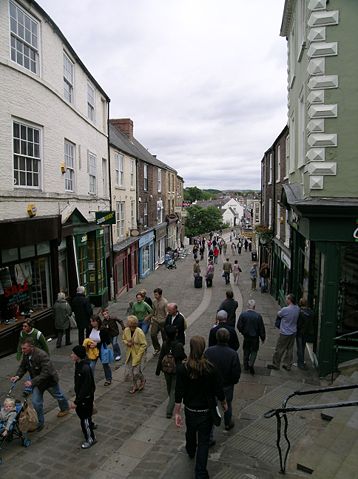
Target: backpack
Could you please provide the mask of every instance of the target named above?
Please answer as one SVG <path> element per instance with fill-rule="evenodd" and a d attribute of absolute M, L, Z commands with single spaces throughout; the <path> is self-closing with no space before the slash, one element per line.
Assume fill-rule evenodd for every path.
<path fill-rule="evenodd" d="M 162 369 L 163 372 L 169 374 L 175 374 L 176 372 L 176 362 L 171 349 L 170 349 L 168 353 L 164 356 L 161 363 Z"/>

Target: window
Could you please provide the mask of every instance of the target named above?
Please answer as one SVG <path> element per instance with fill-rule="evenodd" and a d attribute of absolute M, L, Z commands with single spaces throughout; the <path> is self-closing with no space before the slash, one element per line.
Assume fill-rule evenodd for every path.
<path fill-rule="evenodd" d="M 116 202 L 116 225 L 117 237 L 119 238 L 123 238 L 124 236 L 125 213 L 125 202 L 121 201 L 117 201 L 119 202 Z"/>
<path fill-rule="evenodd" d="M 269 201 L 269 205 L 268 210 L 269 208 L 268 215 L 268 224 L 269 228 L 272 228 L 272 200 L 270 197 Z"/>
<path fill-rule="evenodd" d="M 26 12 L 14 3 L 10 1 L 10 20 L 11 42 L 11 60 L 36 74 L 38 72 L 39 54 L 38 50 L 39 40 L 39 26 L 38 22 Z"/>
<path fill-rule="evenodd" d="M 290 239 L 290 233 L 289 216 L 289 212 L 286 208 L 285 213 L 285 239 L 284 244 L 288 247 L 289 247 Z"/>
<path fill-rule="evenodd" d="M 305 18 L 306 4 L 305 0 L 300 0 L 300 2 L 298 2 L 297 11 L 297 48 L 298 56 L 297 61 L 300 61 L 302 56 L 304 46 L 305 38 L 305 22 L 306 22 Z"/>
<path fill-rule="evenodd" d="M 276 176 L 276 182 L 279 182 L 280 180 L 281 174 L 280 169 L 281 171 L 281 149 L 279 144 L 277 147 L 277 154 L 276 163 L 277 167 Z"/>
<path fill-rule="evenodd" d="M 108 169 L 107 164 L 107 160 L 104 158 L 102 158 L 102 187 L 103 195 L 104 197 L 108 197 L 108 177 L 107 173 Z"/>
<path fill-rule="evenodd" d="M 135 165 L 135 160 L 131 160 L 130 167 L 130 186 L 133 188 L 135 186 L 134 181 Z"/>
<path fill-rule="evenodd" d="M 281 210 L 280 205 L 281 204 L 277 203 L 276 214 L 276 237 L 279 238 L 280 238 L 280 234 L 281 216 Z"/>
<path fill-rule="evenodd" d="M 123 155 L 116 153 L 115 156 L 115 170 L 116 176 L 115 174 L 116 180 L 116 185 L 119 186 L 123 186 L 124 180 L 124 159 Z"/>
<path fill-rule="evenodd" d="M 73 94 L 74 72 L 74 65 L 73 63 L 68 56 L 64 52 L 63 57 L 64 62 L 63 66 L 64 70 L 63 76 L 64 74 L 64 97 L 69 103 L 73 103 Z"/>
<path fill-rule="evenodd" d="M 269 177 L 268 184 L 271 184 L 272 183 L 273 163 L 272 153 L 270 153 L 269 158 Z"/>
<path fill-rule="evenodd" d="M 18 122 L 13 122 L 13 140 L 14 162 L 14 185 L 17 186 L 40 189 L 40 169 L 41 165 L 40 150 L 40 129 Z"/>
<path fill-rule="evenodd" d="M 131 200 L 131 228 L 135 228 L 136 227 L 135 220 L 135 201 L 133 200 Z"/>
<path fill-rule="evenodd" d="M 146 203 L 148 202 L 144 203 L 144 207 L 143 220 L 143 226 L 146 227 L 148 226 L 148 203 Z"/>
<path fill-rule="evenodd" d="M 74 171 L 75 163 L 75 145 L 66 140 L 65 139 L 64 148 L 64 160 L 66 168 L 65 177 L 65 191 L 74 191 L 74 185 L 75 169 Z"/>
<path fill-rule="evenodd" d="M 156 170 L 158 171 L 158 185 L 157 183 L 158 192 L 161 192 L 162 173 L 161 169 Z"/>
<path fill-rule="evenodd" d="M 296 49 L 295 32 L 293 27 L 290 33 L 288 45 L 289 57 L 289 87 L 292 88 L 295 77 L 296 57 Z"/>
<path fill-rule="evenodd" d="M 92 194 L 96 194 L 97 190 L 97 180 L 96 155 L 90 152 L 88 152 L 88 163 L 89 183 L 89 193 Z"/>
<path fill-rule="evenodd" d="M 144 164 L 144 191 L 148 191 L 148 165 L 146 164 Z"/>
<path fill-rule="evenodd" d="M 90 84 L 88 82 L 87 87 L 87 115 L 89 120 L 93 122 L 94 122 L 95 118 L 95 91 L 94 87 Z"/>
<path fill-rule="evenodd" d="M 286 155 L 285 164 L 285 174 L 287 178 L 287 175 L 288 177 L 287 172 L 289 172 L 290 164 L 290 135 L 287 135 L 286 142 L 285 151 Z"/>
<path fill-rule="evenodd" d="M 159 224 L 163 222 L 163 202 L 164 201 L 160 200 L 158 201 L 157 202 L 157 223 Z"/>

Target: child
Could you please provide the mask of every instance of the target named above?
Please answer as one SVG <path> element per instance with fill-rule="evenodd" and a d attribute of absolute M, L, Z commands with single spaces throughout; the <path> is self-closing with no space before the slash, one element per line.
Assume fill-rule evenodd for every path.
<path fill-rule="evenodd" d="M 11 398 L 5 398 L 3 406 L 0 410 L 0 432 L 3 438 L 7 436 L 11 426 L 16 417 L 16 413 L 15 400 Z"/>

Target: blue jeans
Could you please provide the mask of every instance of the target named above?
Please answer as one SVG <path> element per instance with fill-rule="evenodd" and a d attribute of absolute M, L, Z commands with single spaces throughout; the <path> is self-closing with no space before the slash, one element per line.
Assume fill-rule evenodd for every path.
<path fill-rule="evenodd" d="M 106 381 L 112 381 L 112 372 L 109 364 L 102 364 L 105 376 Z M 90 360 L 89 364 L 92 370 L 94 376 L 95 372 L 95 368 L 98 358 L 95 360 Z"/>
<path fill-rule="evenodd" d="M 230 283 L 230 272 L 226 272 L 226 270 L 224 273 L 225 283 L 228 284 Z"/>
<path fill-rule="evenodd" d="M 209 475 L 207 469 L 207 464 L 209 451 L 210 433 L 213 425 L 213 421 L 210 412 L 200 413 L 191 412 L 185 409 L 186 427 L 186 450 L 190 456 L 194 456 L 196 451 L 195 479 L 208 479 Z"/>
<path fill-rule="evenodd" d="M 45 391 L 40 391 L 38 387 L 34 386 L 32 392 L 32 402 L 33 406 L 37 413 L 38 419 L 39 424 L 44 424 L 43 398 L 43 392 Z M 69 410 L 69 405 L 68 401 L 61 390 L 58 383 L 54 386 L 49 387 L 46 389 L 58 402 L 58 404 L 61 411 Z"/>
<path fill-rule="evenodd" d="M 143 321 L 138 323 L 138 327 L 141 328 L 145 335 L 148 331 L 150 326 L 150 322 L 148 321 Z"/>
<path fill-rule="evenodd" d="M 121 352 L 118 340 L 118 336 L 116 336 L 111 338 L 111 342 L 113 350 L 114 355 L 115 357 L 120 356 L 121 356 Z"/>

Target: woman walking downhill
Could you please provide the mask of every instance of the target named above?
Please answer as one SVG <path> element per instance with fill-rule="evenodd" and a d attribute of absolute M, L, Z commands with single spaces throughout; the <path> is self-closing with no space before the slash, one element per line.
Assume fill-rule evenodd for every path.
<path fill-rule="evenodd" d="M 166 415 L 167 419 L 172 417 L 175 401 L 176 371 L 179 364 L 182 363 L 186 356 L 183 345 L 176 339 L 177 329 L 175 326 L 166 326 L 165 331 L 167 340 L 163 343 L 158 360 L 156 371 L 156 375 L 159 376 L 162 371 L 165 378 L 168 396 L 168 401 Z M 168 356 L 168 354 L 173 356 L 175 362 L 172 368 L 169 361 L 163 363 L 163 358 Z"/>
<path fill-rule="evenodd" d="M 129 392 L 133 394 L 144 389 L 146 381 L 142 372 L 142 364 L 147 347 L 147 343 L 144 332 L 138 326 L 138 320 L 136 316 L 130 315 L 127 319 L 127 326 L 124 331 L 122 339 L 126 347 L 126 376 L 131 378 L 132 382 L 132 386 Z"/>
<path fill-rule="evenodd" d="M 239 283 L 239 278 L 241 270 L 241 269 L 238 263 L 238 260 L 235 260 L 234 263 L 233 268 L 233 272 L 234 284 L 238 285 Z"/>
<path fill-rule="evenodd" d="M 144 301 L 144 296 L 142 292 L 138 292 L 136 295 L 136 302 L 133 303 L 132 308 L 132 312 L 131 310 L 132 315 L 136 316 L 138 320 L 138 325 L 143 331 L 145 335 L 148 331 L 150 326 L 150 322 L 153 311 L 151 307 Z"/>
<path fill-rule="evenodd" d="M 103 361 L 101 357 L 101 349 L 102 347 L 106 349 L 109 344 L 111 343 L 111 339 L 106 329 L 102 327 L 102 322 L 99 316 L 93 316 L 90 321 L 91 325 L 91 331 L 89 337 L 85 339 L 83 345 L 86 349 L 87 356 L 90 361 L 90 366 L 94 375 L 95 371 L 95 367 L 99 358 L 101 360 L 105 376 L 105 381 L 104 386 L 108 386 L 111 385 L 112 379 L 112 373 L 111 368 L 109 363 Z"/>
<path fill-rule="evenodd" d="M 219 372 L 216 367 L 209 362 L 204 356 L 205 344 L 205 339 L 200 336 L 193 336 L 190 341 L 190 352 L 187 362 L 179 365 L 177 369 L 175 400 L 175 422 L 178 428 L 184 424 L 180 413 L 182 400 L 184 404 L 186 428 L 186 450 L 190 458 L 196 457 L 195 472 L 195 479 L 206 479 L 210 477 L 207 470 L 207 464 L 211 431 L 213 426 L 213 419 L 211 411 L 217 399 L 221 402 L 224 411 L 228 410 L 222 385 L 222 379 Z"/>

